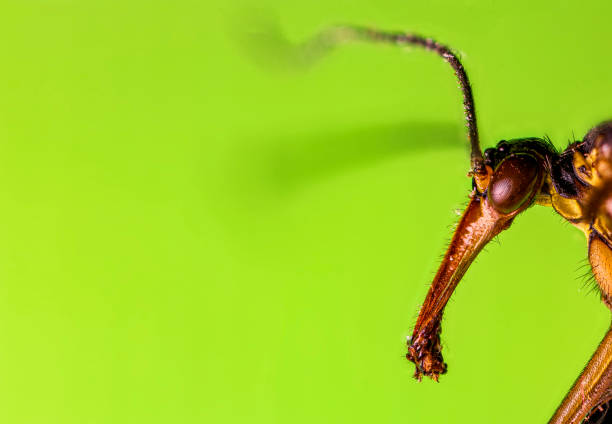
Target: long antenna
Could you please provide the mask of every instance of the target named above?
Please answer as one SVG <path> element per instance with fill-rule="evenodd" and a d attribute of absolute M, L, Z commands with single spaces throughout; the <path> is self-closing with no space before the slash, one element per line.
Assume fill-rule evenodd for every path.
<path fill-rule="evenodd" d="M 471 88 L 467 74 L 461 62 L 449 47 L 439 43 L 433 39 L 410 33 L 384 32 L 364 27 L 350 26 L 340 26 L 331 28 L 323 32 L 313 40 L 303 45 L 304 52 L 308 57 L 301 59 L 315 59 L 322 53 L 346 41 L 356 41 L 379 42 L 397 45 L 415 45 L 436 53 L 449 63 L 458 79 L 463 96 L 464 113 L 468 130 L 467 136 L 471 147 L 471 166 L 473 174 L 481 174 L 486 173 L 482 154 L 480 147 L 474 102 Z"/>

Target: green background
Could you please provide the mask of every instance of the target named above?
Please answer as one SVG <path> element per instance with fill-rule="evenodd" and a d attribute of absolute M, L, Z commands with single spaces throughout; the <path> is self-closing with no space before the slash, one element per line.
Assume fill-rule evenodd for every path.
<path fill-rule="evenodd" d="M 413 366 L 404 359 L 405 343 L 457 218 L 453 210 L 464 206 L 470 186 L 460 96 L 449 66 L 428 52 L 361 45 L 346 46 L 309 69 L 283 69 L 263 63 L 246 36 L 263 20 L 277 20 L 289 40 L 299 41 L 334 23 L 353 23 L 432 35 L 460 50 L 473 83 L 483 145 L 488 148 L 501 138 L 549 135 L 559 148 L 611 114 L 610 1 L 579 7 L 578 2 L 372 1 L 245 2 L 6 0 L 1 3 L 0 130 L 0 423 L 250 423 L 325 422 L 446 423 L 450 422 L 545 423 L 610 324 L 607 310 L 581 279 L 587 249 L 583 235 L 543 207 L 528 210 L 473 264 L 447 308 L 443 334 L 444 352 L 450 370 L 438 383 L 412 380 Z"/>

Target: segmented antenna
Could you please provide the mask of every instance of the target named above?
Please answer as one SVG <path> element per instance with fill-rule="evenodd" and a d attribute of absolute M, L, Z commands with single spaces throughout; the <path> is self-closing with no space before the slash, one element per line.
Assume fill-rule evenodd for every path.
<path fill-rule="evenodd" d="M 436 53 L 444 59 L 452 67 L 459 82 L 463 96 L 464 111 L 468 132 L 467 136 L 471 147 L 471 164 L 472 172 L 476 174 L 482 174 L 486 172 L 480 147 L 473 96 L 467 73 L 457 56 L 452 52 L 450 48 L 430 38 L 426 38 L 412 33 L 385 32 L 363 27 L 341 26 L 331 28 L 323 32 L 314 40 L 303 46 L 308 59 L 314 59 L 322 53 L 344 42 L 353 41 L 379 42 L 398 45 L 415 45 Z"/>

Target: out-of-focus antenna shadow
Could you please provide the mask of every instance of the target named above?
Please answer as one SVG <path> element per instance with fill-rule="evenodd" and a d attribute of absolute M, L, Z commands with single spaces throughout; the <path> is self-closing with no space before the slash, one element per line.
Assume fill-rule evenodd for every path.
<path fill-rule="evenodd" d="M 305 185 L 321 179 L 371 165 L 375 163 L 409 154 L 455 148 L 465 149 L 461 132 L 457 125 L 445 123 L 404 123 L 395 125 L 386 125 L 320 134 L 308 134 L 284 140 L 273 141 L 264 154 L 265 174 L 280 191 L 293 191 Z"/>
<path fill-rule="evenodd" d="M 294 42 L 290 41 L 275 15 L 258 10 L 250 10 L 248 16 L 245 12 L 236 18 L 237 26 L 231 28 L 230 37 L 235 41 L 242 52 L 253 62 L 265 69 L 277 71 L 303 71 L 316 64 L 334 48 L 347 41 L 350 37 L 345 29 L 332 27 L 318 33 L 313 37 L 300 42 Z"/>

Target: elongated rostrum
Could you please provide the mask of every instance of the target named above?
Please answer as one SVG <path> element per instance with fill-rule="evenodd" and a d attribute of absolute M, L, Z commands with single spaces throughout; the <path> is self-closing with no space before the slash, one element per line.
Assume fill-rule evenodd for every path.
<path fill-rule="evenodd" d="M 378 31 L 374 29 L 352 26 L 341 26 L 330 29 L 298 47 L 301 62 L 312 60 L 341 44 L 353 41 L 380 43 L 400 46 L 413 45 L 436 53 L 451 65 L 462 92 L 468 139 L 471 149 L 470 175 L 472 179 L 472 188 L 467 205 L 420 310 L 414 330 L 408 342 L 407 358 L 415 364 L 415 376 L 419 381 L 424 375 L 436 380 L 448 370 L 442 355 L 440 340 L 442 313 L 453 291 L 476 256 L 491 239 L 510 227 L 516 216 L 534 204 L 551 207 L 566 220 L 584 232 L 587 240 L 588 256 L 594 277 L 599 287 L 603 304 L 612 310 L 612 121 L 603 122 L 589 131 L 582 140 L 573 142 L 562 152 L 557 151 L 551 142 L 543 138 L 518 138 L 499 141 L 496 146 L 481 152 L 473 97 L 469 79 L 462 64 L 452 49 L 432 39 L 411 33 Z M 549 422 L 554 424 L 601 423 L 606 417 L 612 398 L 612 331 L 609 330 Z"/>

